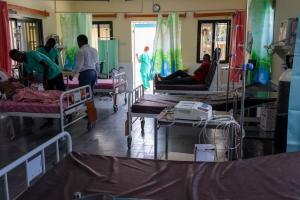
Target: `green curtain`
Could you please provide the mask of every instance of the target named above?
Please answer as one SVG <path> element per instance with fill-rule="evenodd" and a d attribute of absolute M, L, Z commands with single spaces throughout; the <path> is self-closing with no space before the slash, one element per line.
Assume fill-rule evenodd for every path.
<path fill-rule="evenodd" d="M 182 53 L 181 44 L 181 26 L 178 14 L 173 13 L 168 16 L 166 22 L 161 15 L 157 20 L 156 34 L 155 36 L 153 50 L 153 65 L 155 73 L 160 73 L 163 77 L 178 70 L 183 69 Z"/>
<path fill-rule="evenodd" d="M 108 74 L 112 69 L 116 69 L 119 67 L 118 58 L 118 40 L 116 39 L 112 39 L 114 40 L 98 40 L 98 49 L 100 62 L 103 62 L 103 65 L 102 74 Z"/>
<path fill-rule="evenodd" d="M 273 40 L 274 15 L 273 0 L 251 0 L 249 7 L 249 15 L 251 26 L 252 33 L 253 37 L 253 44 L 251 54 L 251 59 L 256 60 L 256 68 L 253 72 L 248 73 L 247 80 L 247 84 L 250 84 L 258 82 L 263 84 L 267 84 L 270 79 L 271 69 L 271 65 L 272 55 L 268 54 L 267 50 L 264 46 L 271 44 Z"/>
<path fill-rule="evenodd" d="M 62 35 L 62 39 L 64 47 L 63 55 L 64 63 L 64 69 L 67 70 L 71 70 L 74 68 L 76 60 L 76 55 L 78 50 L 77 41 L 77 36 L 81 34 L 85 34 L 88 38 L 90 42 L 91 41 L 92 21 L 92 16 L 91 14 L 81 13 L 72 13 L 70 14 L 63 14 L 60 16 L 60 20 Z"/>

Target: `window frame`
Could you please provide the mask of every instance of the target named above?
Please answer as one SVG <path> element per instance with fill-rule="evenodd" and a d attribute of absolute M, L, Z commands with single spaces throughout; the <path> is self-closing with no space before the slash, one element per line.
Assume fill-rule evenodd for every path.
<path fill-rule="evenodd" d="M 113 22 L 111 21 L 93 21 L 92 23 L 93 25 L 97 25 L 98 33 L 98 38 L 100 38 L 100 25 L 107 24 L 109 24 L 110 28 L 110 41 L 113 37 Z"/>
<path fill-rule="evenodd" d="M 229 63 L 230 42 L 231 40 L 231 20 L 229 19 L 222 19 L 218 20 L 198 20 L 198 24 L 197 39 L 197 63 L 201 63 L 202 61 L 202 59 L 200 55 L 201 47 L 201 30 L 202 24 L 209 23 L 210 23 L 213 25 L 212 42 L 212 51 L 216 48 L 215 45 L 215 36 L 216 24 L 219 23 L 226 23 L 228 28 L 227 27 L 226 43 L 225 60 L 221 60 L 220 63 Z M 213 51 L 211 54 L 212 57 L 213 53 Z"/>
<path fill-rule="evenodd" d="M 14 28 L 18 28 L 18 22 L 22 22 L 25 23 L 23 22 L 36 23 L 38 25 L 39 29 L 38 34 L 39 38 L 40 39 L 36 41 L 40 44 L 35 48 L 39 48 L 39 47 L 44 45 L 44 41 L 43 26 L 43 21 L 42 19 L 27 17 L 15 15 L 9 15 L 9 20 L 12 20 L 16 22 L 15 25 L 17 26 Z"/>

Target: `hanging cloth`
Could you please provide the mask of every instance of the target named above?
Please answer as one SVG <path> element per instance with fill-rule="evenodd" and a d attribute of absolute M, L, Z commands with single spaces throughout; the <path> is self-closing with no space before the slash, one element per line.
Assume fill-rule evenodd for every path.
<path fill-rule="evenodd" d="M 118 50 L 118 41 L 117 39 L 109 40 L 103 40 L 99 39 L 98 42 L 98 50 L 100 62 L 103 62 L 103 67 L 101 73 L 103 74 L 107 74 L 111 72 L 113 70 L 111 69 L 116 69 L 119 67 Z"/>
<path fill-rule="evenodd" d="M 233 18 L 232 33 L 232 39 L 231 56 L 232 54 L 230 65 L 231 70 L 230 73 L 230 80 L 234 82 L 239 82 L 240 80 L 241 72 L 240 68 L 241 68 L 244 61 L 243 59 L 244 57 L 244 47 L 245 27 L 245 20 L 246 12 L 243 12 L 239 11 L 234 14 Z"/>
<path fill-rule="evenodd" d="M 8 10 L 7 6 L 7 2 L 1 1 L 0 2 L 0 31 L 1 35 L 0 40 L 0 69 L 3 69 L 7 74 L 11 75 L 12 71 L 12 65 L 11 60 L 9 56 L 9 51 L 11 50 L 10 41 L 9 21 Z"/>
<path fill-rule="evenodd" d="M 92 20 L 92 16 L 91 14 L 79 13 L 72 13 L 68 14 L 62 14 L 60 17 L 60 21 L 62 33 L 62 39 L 64 47 L 63 57 L 64 59 L 64 69 L 67 70 L 73 70 L 73 69 L 76 64 L 76 56 L 78 49 L 77 40 L 77 36 L 81 34 L 83 34 L 87 36 L 89 40 L 89 42 L 91 42 Z"/>
<path fill-rule="evenodd" d="M 300 20 L 298 23 L 298 28 L 296 42 L 296 47 L 295 45 L 293 64 L 291 80 L 290 93 L 289 102 L 288 123 L 287 144 L 287 151 L 290 152 L 300 151 L 300 131 L 299 133 L 300 127 L 300 98 L 299 94 L 300 86 Z"/>
<path fill-rule="evenodd" d="M 181 43 L 181 26 L 178 14 L 174 13 L 169 15 L 167 20 L 164 21 L 162 16 L 158 16 L 157 23 L 156 31 L 153 48 L 153 65 L 155 73 L 159 73 L 163 76 L 166 76 L 178 70 L 182 70 L 183 68 L 182 54 Z"/>
<path fill-rule="evenodd" d="M 273 4 L 273 0 L 251 0 L 249 8 L 249 14 L 251 25 L 251 29 L 253 37 L 253 43 L 251 55 L 251 59 L 256 60 L 256 66 L 254 72 L 248 73 L 247 80 L 247 84 L 257 83 L 266 84 L 270 81 L 271 68 L 271 64 L 272 56 L 268 54 L 267 50 L 264 46 L 271 44 L 273 39 L 274 14 Z"/>

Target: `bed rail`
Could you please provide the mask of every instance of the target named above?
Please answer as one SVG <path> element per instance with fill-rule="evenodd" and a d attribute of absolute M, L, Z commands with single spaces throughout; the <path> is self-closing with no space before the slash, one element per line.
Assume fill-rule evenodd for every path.
<path fill-rule="evenodd" d="M 29 152 L 21 157 L 10 164 L 1 169 L 0 170 L 0 179 L 4 178 L 4 198 L 5 200 L 9 200 L 10 199 L 9 188 L 8 177 L 8 173 L 10 172 L 21 165 L 25 163 L 26 173 L 26 181 L 27 185 L 26 186 L 27 188 L 31 186 L 31 182 L 37 178 L 39 176 L 46 173 L 45 158 L 45 149 L 51 145 L 54 144 L 56 145 L 56 162 L 58 163 L 60 160 L 59 141 L 62 139 L 66 139 L 67 145 L 67 151 L 68 153 L 72 152 L 72 140 L 70 134 L 67 132 L 62 132 Z M 40 173 L 34 172 L 32 172 L 32 170 L 30 166 L 35 165 L 37 163 L 41 166 L 41 170 L 36 170 Z"/>
<path fill-rule="evenodd" d="M 131 109 L 132 105 L 140 101 L 141 99 L 144 95 L 144 89 L 143 85 L 141 85 L 132 90 L 133 91 L 128 92 L 128 105 L 127 120 L 127 124 L 125 132 L 125 134 L 127 137 L 128 150 L 129 148 L 130 150 L 132 138 L 131 134 L 132 126 L 133 122 L 134 123 L 132 119 L 132 111 Z"/>
<path fill-rule="evenodd" d="M 141 85 L 137 87 L 136 88 L 129 92 L 128 93 L 128 112 L 130 111 L 131 113 L 131 109 L 132 105 L 140 101 L 140 100 L 144 95 L 144 89 L 143 85 Z"/>
<path fill-rule="evenodd" d="M 126 73 L 124 72 L 117 72 L 113 73 L 112 79 L 113 83 L 113 90 L 115 91 L 116 88 L 120 86 L 120 84 L 124 82 L 125 84 L 124 83 L 124 88 L 125 92 L 127 89 L 127 80 Z"/>
<path fill-rule="evenodd" d="M 78 111 L 82 109 L 86 108 L 86 102 L 92 99 L 93 97 L 91 88 L 89 85 L 85 85 L 87 86 L 84 86 L 69 90 L 61 94 L 60 99 L 60 115 L 61 131 L 64 131 L 65 128 L 85 117 L 88 114 L 85 114 L 74 120 L 70 122 L 65 123 L 65 116 Z"/>

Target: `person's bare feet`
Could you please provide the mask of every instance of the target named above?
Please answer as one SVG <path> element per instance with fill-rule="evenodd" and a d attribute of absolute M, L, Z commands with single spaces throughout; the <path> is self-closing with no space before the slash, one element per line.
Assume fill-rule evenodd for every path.
<path fill-rule="evenodd" d="M 155 74 L 154 79 L 155 84 L 156 83 L 160 81 L 159 80 L 158 74 Z"/>
<path fill-rule="evenodd" d="M 159 73 L 158 76 L 158 80 L 161 81 L 164 79 Z"/>

